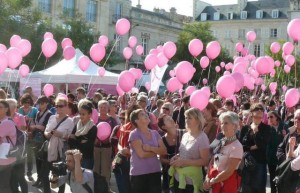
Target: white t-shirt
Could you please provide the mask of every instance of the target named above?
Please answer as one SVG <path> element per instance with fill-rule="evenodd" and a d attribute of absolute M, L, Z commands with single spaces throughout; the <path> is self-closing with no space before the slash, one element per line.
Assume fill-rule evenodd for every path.
<path fill-rule="evenodd" d="M 72 133 L 74 126 L 73 120 L 72 119 L 68 117 L 67 119 L 62 122 L 56 130 L 63 133 L 64 136 L 70 135 Z M 56 119 L 56 115 L 51 115 L 53 116 L 50 116 L 48 123 L 45 130 L 46 132 L 50 132 L 56 127 L 58 123 Z"/>
<path fill-rule="evenodd" d="M 237 140 L 235 140 L 235 141 L 223 147 L 222 148 L 219 153 L 214 155 L 214 168 L 215 168 L 219 171 L 224 171 L 226 168 L 228 164 L 229 158 L 233 158 L 242 159 L 243 155 L 243 147 L 241 143 Z M 235 169 L 238 169 L 238 165 L 237 168 Z"/>
<path fill-rule="evenodd" d="M 294 150 L 294 155 L 297 157 L 293 160 L 292 160 L 291 164 L 291 168 L 293 171 L 297 171 L 300 170 L 300 146 L 299 145 L 295 151 Z"/>

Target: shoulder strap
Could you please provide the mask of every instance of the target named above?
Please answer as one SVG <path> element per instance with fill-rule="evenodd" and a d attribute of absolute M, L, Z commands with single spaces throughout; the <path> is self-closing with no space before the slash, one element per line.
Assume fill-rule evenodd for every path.
<path fill-rule="evenodd" d="M 69 117 L 67 116 L 63 118 L 56 126 L 53 130 L 53 131 L 57 129 L 61 124 L 63 122 Z"/>
<path fill-rule="evenodd" d="M 82 184 L 83 187 L 88 193 L 93 193 L 92 189 L 91 189 L 91 187 L 89 186 L 88 183 L 84 183 L 84 184 Z M 82 170 L 82 173 L 84 173 L 85 169 Z M 95 177 L 94 177 L 95 178 Z M 95 180 L 94 181 L 95 181 Z M 94 182 L 95 183 L 95 182 Z"/>

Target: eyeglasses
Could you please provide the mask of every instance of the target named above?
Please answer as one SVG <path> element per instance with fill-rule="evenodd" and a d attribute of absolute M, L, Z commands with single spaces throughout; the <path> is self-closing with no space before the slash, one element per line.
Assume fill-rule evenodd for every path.
<path fill-rule="evenodd" d="M 275 117 L 273 116 L 269 116 L 268 119 L 273 119 Z"/>
<path fill-rule="evenodd" d="M 65 105 L 55 105 L 56 108 L 61 108 L 65 107 Z"/>
<path fill-rule="evenodd" d="M 170 111 L 170 109 L 166 107 L 161 108 L 164 110 Z"/>

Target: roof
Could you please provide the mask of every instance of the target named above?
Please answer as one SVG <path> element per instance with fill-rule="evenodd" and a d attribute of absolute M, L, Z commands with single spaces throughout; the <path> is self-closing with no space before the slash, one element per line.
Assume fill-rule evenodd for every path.
<path fill-rule="evenodd" d="M 263 19 L 273 19 L 271 13 L 272 15 L 272 10 L 276 10 L 275 9 L 279 10 L 279 14 L 278 19 L 284 19 L 288 18 L 289 2 L 289 0 L 267 0 L 261 1 L 263 0 L 259 1 L 253 1 L 247 2 L 247 3 L 246 7 L 241 11 L 247 11 L 247 19 L 257 19 L 256 16 L 256 11 L 261 10 L 264 12 L 263 17 Z M 204 9 L 196 19 L 198 21 L 202 20 L 201 19 L 201 13 L 207 13 L 208 16 L 206 20 L 213 21 L 213 16 L 215 12 L 220 12 L 220 20 L 228 20 L 228 14 L 229 12 L 233 12 L 234 16 L 233 15 L 233 20 L 240 20 L 240 14 L 239 5 L 237 4 L 234 4 L 230 5 L 208 6 L 207 5 Z"/>

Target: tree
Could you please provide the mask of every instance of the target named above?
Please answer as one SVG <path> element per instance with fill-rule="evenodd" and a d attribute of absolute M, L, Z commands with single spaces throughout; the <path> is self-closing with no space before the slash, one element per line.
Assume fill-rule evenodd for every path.
<path fill-rule="evenodd" d="M 219 62 L 229 62 L 231 59 L 227 51 L 223 49 L 222 50 L 218 58 L 212 61 L 210 65 L 206 70 L 202 70 L 199 63 L 200 58 L 205 55 L 205 48 L 208 43 L 216 39 L 211 33 L 210 28 L 210 23 L 205 23 L 195 22 L 193 23 L 185 24 L 183 30 L 179 35 L 177 43 L 177 53 L 173 60 L 173 62 L 177 63 L 181 61 L 188 61 L 192 63 L 196 69 L 196 72 L 193 77 L 192 83 L 196 85 L 204 78 L 208 78 L 209 67 L 210 69 L 210 73 L 209 84 L 214 85 L 219 75 L 215 71 L 215 67 L 221 63 Z M 188 47 L 190 41 L 195 38 L 199 39 L 203 42 L 204 48 L 201 54 L 195 59 L 189 52 Z"/>

